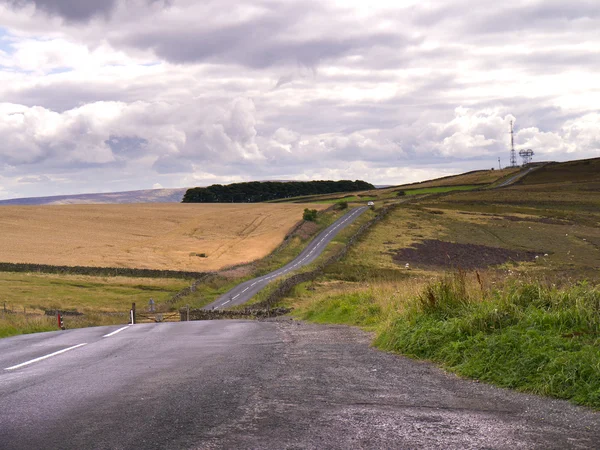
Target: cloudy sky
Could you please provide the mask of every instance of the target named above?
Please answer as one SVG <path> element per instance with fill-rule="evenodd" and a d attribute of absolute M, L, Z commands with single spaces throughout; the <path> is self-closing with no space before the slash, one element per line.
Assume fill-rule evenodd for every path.
<path fill-rule="evenodd" d="M 533 148 L 536 160 L 566 160 L 600 156 L 600 9 L 597 0 L 544 1 L 450 0 L 419 1 L 339 0 L 303 1 L 253 0 L 0 0 L 0 198 L 202 185 L 265 179 L 364 179 L 376 184 L 397 184 L 492 166 L 508 164 L 509 122 L 514 120 L 516 148 Z"/>

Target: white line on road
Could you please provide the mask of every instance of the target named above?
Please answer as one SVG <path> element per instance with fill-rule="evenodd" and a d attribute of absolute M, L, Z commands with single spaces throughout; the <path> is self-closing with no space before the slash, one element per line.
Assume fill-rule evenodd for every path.
<path fill-rule="evenodd" d="M 4 369 L 7 370 L 13 370 L 45 359 L 61 354 L 74 349 L 80 347 L 87 345 L 87 343 L 82 343 L 53 353 L 27 361 L 23 363 L 7 368 Z"/>
<path fill-rule="evenodd" d="M 110 337 L 130 327 L 130 325 L 123 327 L 110 333 L 103 336 L 104 337 Z"/>
<path fill-rule="evenodd" d="M 222 306 L 230 302 L 232 300 L 228 300 L 224 302 L 221 306 Z"/>
<path fill-rule="evenodd" d="M 235 298 L 239 297 L 240 294 L 235 295 L 232 299 L 237 299 Z"/>

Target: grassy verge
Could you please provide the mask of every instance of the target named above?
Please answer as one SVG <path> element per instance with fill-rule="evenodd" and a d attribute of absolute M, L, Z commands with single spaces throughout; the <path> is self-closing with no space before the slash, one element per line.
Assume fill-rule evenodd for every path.
<path fill-rule="evenodd" d="M 585 283 L 579 283 L 559 288 L 536 281 L 509 281 L 496 287 L 477 273 L 468 275 L 460 271 L 436 280 L 412 279 L 401 282 L 382 282 L 359 288 L 354 283 L 324 282 L 299 286 L 287 301 L 288 305 L 297 307 L 296 313 L 300 318 L 320 323 L 334 323 L 360 326 L 376 333 L 375 345 L 379 348 L 433 361 L 458 374 L 509 388 L 571 400 L 576 403 L 600 409 L 600 287 Z"/>
<path fill-rule="evenodd" d="M 16 335 L 59 330 L 56 317 L 38 314 L 8 313 L 0 312 L 0 338 L 2 338 Z M 106 315 L 102 313 L 91 313 L 80 316 L 63 316 L 64 323 L 67 329 L 120 324 L 126 324 L 129 320 L 129 313 L 124 313 L 116 315 Z"/>
<path fill-rule="evenodd" d="M 37 315 L 11 314 L 0 312 L 0 338 L 8 337 L 15 335 L 58 330 L 56 319 L 52 317 Z"/>
<path fill-rule="evenodd" d="M 405 195 L 414 195 L 425 194 L 442 193 L 456 191 L 468 191 L 483 187 L 480 185 L 464 185 L 462 186 L 457 186 L 431 187 L 426 188 L 408 189 L 404 190 Z"/>
<path fill-rule="evenodd" d="M 432 360 L 459 374 L 505 387 L 572 400 L 576 403 L 600 409 L 600 288 L 583 283 L 560 289 L 533 283 L 510 285 L 501 290 L 474 294 L 467 290 L 463 275 L 459 274 L 428 286 L 420 295 L 411 299 L 404 310 L 391 320 L 374 342 L 380 348 L 397 351 L 410 356 Z"/>

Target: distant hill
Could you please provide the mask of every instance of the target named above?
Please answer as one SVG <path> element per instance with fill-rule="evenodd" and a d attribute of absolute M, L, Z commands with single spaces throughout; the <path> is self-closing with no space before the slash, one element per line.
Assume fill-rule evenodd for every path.
<path fill-rule="evenodd" d="M 105 193 L 83 194 L 41 197 L 23 198 L 4 200 L 0 200 L 0 205 L 49 205 L 72 204 L 116 204 L 139 203 L 177 203 L 181 202 L 185 193 L 188 188 L 177 188 L 175 189 L 158 189 Z"/>
<path fill-rule="evenodd" d="M 531 185 L 553 183 L 576 183 L 574 184 L 585 183 L 590 188 L 598 189 L 600 185 L 600 158 L 593 158 L 591 159 L 577 160 L 558 163 L 555 162 L 549 163 L 525 176 L 519 183 L 523 185 Z"/>

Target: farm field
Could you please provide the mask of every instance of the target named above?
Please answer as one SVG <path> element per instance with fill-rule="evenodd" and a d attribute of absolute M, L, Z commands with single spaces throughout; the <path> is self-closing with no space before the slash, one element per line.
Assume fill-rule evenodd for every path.
<path fill-rule="evenodd" d="M 118 267 L 199 271 L 213 271 L 228 266 L 249 262 L 264 257 L 279 245 L 292 227 L 302 219 L 302 213 L 306 205 L 294 204 L 134 204 L 126 205 L 5 206 L 0 208 L 0 262 L 75 266 Z M 326 205 L 314 205 L 310 208 L 325 209 Z"/>
<path fill-rule="evenodd" d="M 140 309 L 145 309 L 151 297 L 157 305 L 163 304 L 175 294 L 190 284 L 189 280 L 166 278 L 102 277 L 98 276 L 64 275 L 33 273 L 20 273 L 0 272 L 0 338 L 26 332 L 52 331 L 57 329 L 56 317 L 43 315 L 48 310 L 74 311 L 82 315 L 64 315 L 65 327 L 70 328 L 127 323 L 129 309 L 134 301 Z"/>

